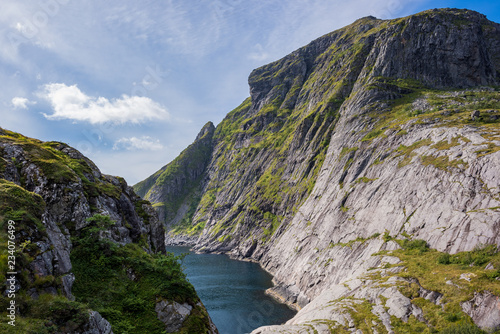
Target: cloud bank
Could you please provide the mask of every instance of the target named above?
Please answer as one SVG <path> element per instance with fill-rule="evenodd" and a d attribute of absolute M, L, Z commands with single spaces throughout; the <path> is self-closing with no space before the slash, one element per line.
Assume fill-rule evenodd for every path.
<path fill-rule="evenodd" d="M 58 120 L 65 119 L 88 122 L 92 124 L 97 124 L 111 122 L 116 124 L 133 123 L 137 124 L 155 120 L 168 120 L 170 116 L 167 110 L 159 104 L 149 98 L 145 97 L 122 95 L 121 98 L 109 100 L 103 97 L 91 97 L 82 92 L 76 85 L 68 86 L 62 83 L 52 83 L 44 85 L 42 90 L 38 95 L 50 102 L 54 111 L 52 114 L 43 114 L 48 120 Z"/>

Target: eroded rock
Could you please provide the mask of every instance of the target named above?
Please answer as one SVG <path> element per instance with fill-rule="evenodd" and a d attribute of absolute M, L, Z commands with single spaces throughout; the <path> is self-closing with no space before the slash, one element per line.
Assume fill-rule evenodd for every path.
<path fill-rule="evenodd" d="M 493 331 L 500 329 L 500 301 L 498 296 L 494 295 L 488 291 L 481 293 L 475 293 L 473 298 L 469 301 L 462 303 L 462 310 L 469 315 L 478 326 L 484 330 Z"/>
<path fill-rule="evenodd" d="M 172 333 L 180 329 L 187 318 L 190 314 L 193 308 L 192 306 L 186 303 L 182 304 L 175 302 L 170 302 L 162 300 L 156 304 L 155 310 L 157 314 L 159 320 L 165 324 L 165 328 L 168 333 Z"/>

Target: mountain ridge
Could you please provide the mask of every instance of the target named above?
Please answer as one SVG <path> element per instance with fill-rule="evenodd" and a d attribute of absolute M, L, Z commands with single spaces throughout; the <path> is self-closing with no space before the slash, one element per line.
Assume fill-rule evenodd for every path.
<path fill-rule="evenodd" d="M 203 176 L 201 198 L 188 224 L 167 233 L 168 243 L 190 243 L 200 252 L 225 252 L 236 258 L 256 260 L 274 276 L 276 286 L 269 293 L 300 310 L 286 325 L 259 329 L 254 333 L 300 332 L 310 327 L 320 333 L 329 333 L 335 330 L 397 332 L 409 324 L 421 330 L 441 330 L 457 324 L 450 320 L 454 311 L 463 322 L 473 321 L 482 328 L 500 328 L 500 315 L 485 295 L 500 293 L 485 262 L 468 269 L 460 258 L 478 256 L 481 245 L 499 245 L 500 201 L 499 142 L 500 25 L 487 20 L 484 15 L 466 9 L 431 10 L 395 20 L 361 19 L 346 27 L 325 35 L 283 58 L 252 71 L 249 77 L 250 96 L 215 128 L 212 154 Z M 432 258 L 439 282 L 432 282 L 412 265 L 415 258 L 427 265 Z M 357 323 L 362 306 L 371 310 L 374 326 Z M 474 274 L 465 292 L 460 276 Z M 490 252 L 485 256 L 496 269 L 497 252 Z M 436 318 L 431 311 L 437 305 L 443 307 L 443 314 Z M 435 292 L 448 302 L 426 298 Z M 457 260 L 444 265 L 446 254 Z M 481 117 L 471 120 L 471 114 L 477 111 Z M 445 273 L 455 265 L 455 274 Z M 482 285 L 491 289 L 483 292 Z"/>

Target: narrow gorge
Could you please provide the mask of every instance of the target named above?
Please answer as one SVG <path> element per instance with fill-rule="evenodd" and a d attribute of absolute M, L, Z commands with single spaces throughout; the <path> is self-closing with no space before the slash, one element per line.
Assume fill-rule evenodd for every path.
<path fill-rule="evenodd" d="M 228 254 L 233 259 L 255 262 L 272 275 L 274 285 L 265 292 L 298 312 L 284 324 L 255 328 L 251 334 L 291 333 L 494 333 L 500 329 L 500 25 L 471 10 L 436 9 L 389 21 L 368 16 L 319 38 L 279 60 L 254 70 L 249 77 L 250 96 L 216 125 L 208 121 L 193 142 L 177 158 L 132 188 L 122 178 L 103 174 L 95 164 L 76 149 L 58 141 L 43 142 L 0 127 L 0 243 L 5 251 L 0 254 L 1 312 L 4 320 L 15 319 L 15 326 L 0 322 L 0 333 L 75 333 L 98 334 L 125 333 L 219 333 L 183 268 L 182 257 L 166 252 L 166 246 L 189 246 L 198 253 Z"/>
<path fill-rule="evenodd" d="M 492 331 L 500 329 L 500 313 L 497 302 L 500 291 L 500 256 L 497 248 L 500 242 L 500 25 L 473 11 L 453 9 L 437 9 L 394 20 L 380 20 L 373 17 L 363 18 L 346 27 L 325 35 L 285 57 L 253 71 L 249 76 L 250 96 L 216 126 L 207 122 L 194 142 L 173 161 L 133 188 L 138 194 L 152 203 L 167 229 L 166 242 L 172 245 L 191 245 L 199 252 L 228 253 L 232 258 L 256 261 L 274 276 L 275 286 L 267 292 L 300 312 L 284 325 L 258 328 L 253 334 L 276 333 L 457 333 L 468 328 Z"/>

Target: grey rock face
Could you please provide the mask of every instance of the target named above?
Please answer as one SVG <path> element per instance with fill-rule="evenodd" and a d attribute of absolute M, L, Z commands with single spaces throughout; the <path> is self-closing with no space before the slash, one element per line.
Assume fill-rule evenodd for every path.
<path fill-rule="evenodd" d="M 320 333 L 327 332 L 330 321 L 356 331 L 353 319 L 345 309 L 367 301 L 375 305 L 373 312 L 387 331 L 391 332 L 391 315 L 406 320 L 411 316 L 423 321 L 423 312 L 393 286 L 381 287 L 363 277 L 374 268 L 397 264 L 397 259 L 372 255 L 398 248 L 397 243 L 383 239 L 384 232 L 389 237 L 423 239 L 434 249 L 450 253 L 473 250 L 477 245 L 500 244 L 500 159 L 498 125 L 484 126 L 470 121 L 470 111 L 485 100 L 467 101 L 472 92 L 485 95 L 500 83 L 500 26 L 475 12 L 459 10 L 431 10 L 410 17 L 387 21 L 364 18 L 345 28 L 326 35 L 280 60 L 253 71 L 249 78 L 251 98 L 228 115 L 215 132 L 213 153 L 203 180 L 203 197 L 193 217 L 193 226 L 205 226 L 195 243 L 195 249 L 208 252 L 226 252 L 235 258 L 256 260 L 273 275 L 277 286 L 268 292 L 300 310 L 286 325 L 258 329 L 254 333 L 303 333 L 309 325 Z M 420 296 L 436 304 L 441 302 L 441 294 L 419 287 Z M 354 297 L 354 302 L 343 301 L 343 297 Z"/>
<path fill-rule="evenodd" d="M 83 334 L 113 334 L 110 323 L 105 319 L 97 312 L 95 311 L 91 311 L 88 325 L 88 329 L 83 332 Z"/>
<path fill-rule="evenodd" d="M 74 297 L 71 292 L 72 287 L 75 280 L 75 276 L 73 273 L 69 273 L 69 274 L 62 276 L 62 283 L 64 295 L 69 299 L 74 301 Z"/>
<path fill-rule="evenodd" d="M 162 300 L 156 304 L 155 311 L 157 312 L 158 318 L 161 321 L 165 324 L 167 333 L 171 333 L 175 332 L 181 328 L 184 322 L 190 314 L 192 310 L 192 306 L 186 303 L 184 304 L 180 304 L 176 302 L 169 302 Z"/>
<path fill-rule="evenodd" d="M 474 297 L 472 300 L 462 303 L 462 310 L 469 315 L 479 327 L 485 330 L 494 331 L 500 329 L 500 304 L 499 297 L 492 294 L 491 292 L 486 291 L 482 293 L 475 293 Z"/>
<path fill-rule="evenodd" d="M 483 31 L 481 25 L 487 21 L 485 16 L 471 11 L 449 10 L 445 12 L 441 10 L 433 10 L 402 19 L 402 24 L 394 24 L 379 35 L 380 47 L 374 47 L 368 61 L 375 61 L 374 75 L 379 76 L 416 79 L 437 88 L 443 88 L 450 87 L 459 88 L 483 85 L 494 85 L 498 79 L 498 60 L 495 55 L 498 51 L 498 39 L 500 31 L 494 23 L 491 30 Z"/>
<path fill-rule="evenodd" d="M 480 112 L 477 110 L 476 110 L 472 112 L 471 115 L 471 119 L 474 120 L 478 119 L 480 116 Z"/>

